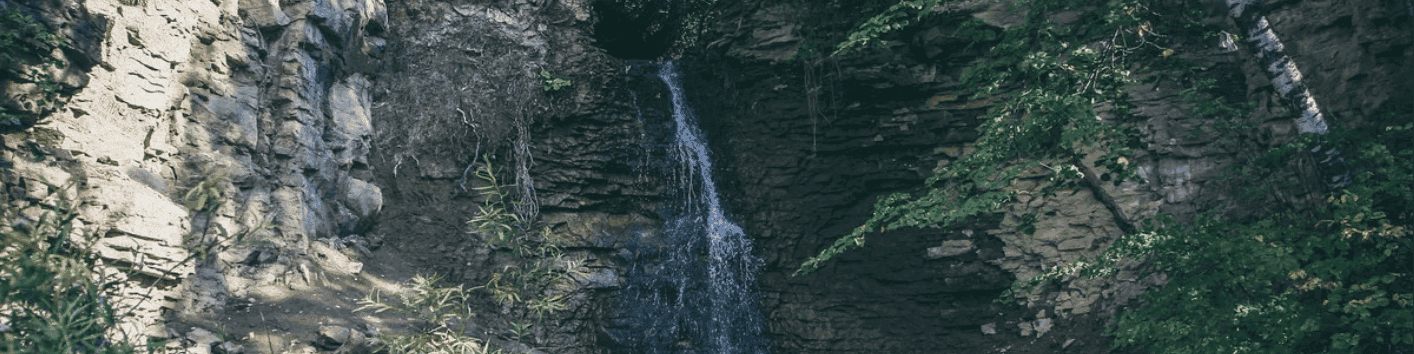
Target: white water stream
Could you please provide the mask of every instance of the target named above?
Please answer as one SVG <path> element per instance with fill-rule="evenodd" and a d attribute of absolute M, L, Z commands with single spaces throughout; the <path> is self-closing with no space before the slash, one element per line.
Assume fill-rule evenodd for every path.
<path fill-rule="evenodd" d="M 757 305 L 756 276 L 760 263 L 751 252 L 751 241 L 740 227 L 730 221 L 723 209 L 713 176 L 710 152 L 696 116 L 686 100 L 675 63 L 669 61 L 658 64 L 657 77 L 667 86 L 672 103 L 671 149 L 668 153 L 677 177 L 677 200 L 664 212 L 665 220 L 661 241 L 643 242 L 627 255 L 629 263 L 628 284 L 620 296 L 620 316 L 616 321 L 615 339 L 634 353 L 767 353 L 766 342 L 761 336 L 763 322 Z"/>

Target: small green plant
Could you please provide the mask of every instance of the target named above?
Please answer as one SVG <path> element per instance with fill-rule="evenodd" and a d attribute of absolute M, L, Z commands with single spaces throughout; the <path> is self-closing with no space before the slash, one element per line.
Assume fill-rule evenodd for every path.
<path fill-rule="evenodd" d="M 190 248 L 196 258 L 207 259 L 209 255 L 218 253 L 232 246 L 269 242 L 266 231 L 273 229 L 273 221 L 269 219 L 264 220 L 259 223 L 233 233 L 225 228 L 221 223 L 215 222 L 216 214 L 227 201 L 225 186 L 229 184 L 230 178 L 228 172 L 221 168 L 215 168 L 210 165 L 201 167 L 201 175 L 181 197 L 182 204 L 194 214 L 204 217 L 197 220 L 204 220 L 196 239 L 198 243 Z"/>
<path fill-rule="evenodd" d="M 470 327 L 472 318 L 476 316 L 469 306 L 470 292 L 460 286 L 446 287 L 436 285 L 441 281 L 440 276 L 429 276 L 417 275 L 411 279 L 412 289 L 395 300 L 386 298 L 378 292 L 371 293 L 359 302 L 360 306 L 354 311 L 371 311 L 375 313 L 390 311 L 397 312 L 424 321 L 428 327 L 419 333 L 409 334 L 390 334 L 379 336 L 390 354 L 426 354 L 435 353 L 476 354 L 499 353 L 480 341 L 465 335 Z"/>
<path fill-rule="evenodd" d="M 555 92 L 563 90 L 573 85 L 572 81 L 566 78 L 554 76 L 546 70 L 542 70 L 538 73 L 542 80 L 542 87 L 545 92 Z"/>
<path fill-rule="evenodd" d="M 193 184 L 191 188 L 183 195 L 182 202 L 191 211 L 203 214 L 213 214 L 222 206 L 225 200 L 225 192 L 224 185 L 228 183 L 229 179 L 229 175 L 222 171 L 207 171 L 200 180 Z"/>
<path fill-rule="evenodd" d="M 3 237 L 0 250 L 0 324 L 5 327 L 0 333 L 0 353 L 133 353 L 132 347 L 125 343 L 110 341 L 104 333 L 116 325 L 115 312 L 107 301 L 103 290 L 109 281 L 99 278 L 92 269 L 98 267 L 96 258 L 88 252 L 92 244 L 77 236 L 84 231 L 74 229 L 74 220 L 77 216 L 76 208 L 63 199 L 60 186 L 47 185 L 52 194 L 61 195 L 57 204 L 50 206 L 32 206 L 46 209 L 38 219 L 0 226 L 0 233 Z M 24 220 L 19 209 L 4 199 L 0 204 L 0 219 L 9 221 Z"/>
<path fill-rule="evenodd" d="M 517 341 L 524 341 L 524 338 L 530 333 L 530 329 L 533 325 L 532 323 L 527 321 L 516 320 L 511 322 L 511 334 L 515 337 Z"/>
<path fill-rule="evenodd" d="M 530 333 L 530 325 L 544 319 L 545 315 L 565 309 L 565 296 L 554 293 L 554 287 L 582 274 L 578 269 L 583 261 L 567 257 L 547 228 L 532 232 L 531 223 L 510 211 L 511 197 L 507 186 L 501 182 L 489 156 L 483 156 L 483 163 L 473 174 L 486 185 L 474 188 L 484 200 L 479 213 L 467 221 L 468 233 L 478 235 L 487 246 L 498 253 L 517 260 L 493 274 L 487 284 L 470 289 L 436 286 L 441 277 L 418 275 L 412 279 L 413 290 L 396 301 L 383 298 L 381 294 L 373 293 L 361 300 L 357 311 L 395 311 L 428 322 L 430 329 L 411 335 L 388 335 L 381 338 L 391 354 L 414 353 L 487 353 L 498 352 L 465 335 L 475 314 L 468 305 L 473 290 L 483 290 L 502 306 L 524 309 L 535 316 L 535 321 L 524 318 L 511 321 L 511 333 L 520 340 Z"/>
<path fill-rule="evenodd" d="M 486 185 L 475 188 L 484 200 L 479 213 L 468 220 L 468 233 L 479 236 L 486 246 L 499 253 L 511 257 L 514 261 L 492 274 L 492 278 L 482 287 L 501 305 L 509 307 L 523 307 L 541 321 L 545 315 L 565 309 L 564 296 L 556 293 L 557 286 L 573 281 L 575 277 L 584 275 L 580 268 L 584 260 L 567 256 L 561 246 L 561 240 L 547 227 L 535 229 L 531 220 L 525 220 L 510 211 L 510 192 L 498 178 L 498 172 L 488 157 L 483 156 L 483 162 L 473 174 Z"/>
<path fill-rule="evenodd" d="M 524 221 L 509 208 L 511 197 L 510 192 L 500 180 L 488 156 L 483 156 L 483 165 L 477 168 L 474 173 L 475 177 L 487 183 L 485 186 L 474 188 L 479 194 L 483 201 L 478 214 L 470 218 L 467 223 L 469 233 L 481 235 L 484 242 L 494 247 L 515 249 L 519 250 L 525 247 L 519 247 L 523 230 L 518 228 L 524 226 Z"/>
<path fill-rule="evenodd" d="M 674 2 L 669 6 L 660 6 L 663 2 L 655 0 L 602 0 L 606 2 L 612 1 L 614 5 L 630 13 L 641 14 L 645 13 L 652 14 L 658 12 L 647 8 L 652 7 L 671 12 L 677 27 L 673 33 L 675 37 L 672 44 L 675 48 L 682 49 L 698 47 L 704 44 L 704 40 L 709 40 L 713 37 L 711 32 L 719 30 L 717 26 L 718 4 L 721 0 L 687 0 Z M 667 29 L 656 29 L 662 31 L 670 31 Z"/>

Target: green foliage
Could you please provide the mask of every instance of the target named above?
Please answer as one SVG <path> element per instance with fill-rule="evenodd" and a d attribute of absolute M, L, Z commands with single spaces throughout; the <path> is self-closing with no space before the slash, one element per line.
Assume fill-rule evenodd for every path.
<path fill-rule="evenodd" d="M 9 328 L 0 329 L 0 353 L 130 353 L 134 350 L 126 343 L 113 343 L 105 339 L 105 332 L 117 323 L 114 310 L 105 299 L 104 289 L 108 282 L 96 275 L 97 260 L 88 252 L 91 245 L 75 234 L 83 232 L 73 228 L 77 209 L 61 198 L 56 205 L 48 207 L 38 219 L 24 222 L 19 209 L 7 200 L 0 204 L 0 219 L 12 222 L 0 229 L 3 241 L 0 251 L 0 323 Z M 50 191 L 58 194 L 59 187 L 49 184 Z"/>
<path fill-rule="evenodd" d="M 1276 173 L 1317 146 L 1337 148 L 1350 163 L 1336 180 L 1351 181 L 1314 211 L 1301 203 L 1262 206 L 1270 209 L 1233 221 L 1210 214 L 1185 227 L 1163 217 L 1150 222 L 1144 231 L 1123 236 L 1097 260 L 1083 260 L 1016 283 L 1013 293 L 1074 277 L 1114 276 L 1124 265 L 1143 260 L 1140 277 L 1153 274 L 1167 275 L 1168 284 L 1145 295 L 1140 307 L 1121 313 L 1112 332 L 1117 345 L 1143 347 L 1155 353 L 1300 352 L 1341 353 L 1399 352 L 1414 345 L 1414 243 L 1410 237 L 1414 215 L 1414 148 L 1409 147 L 1414 125 L 1404 118 L 1377 122 L 1378 129 L 1329 134 L 1323 142 L 1307 136 L 1239 168 L 1239 180 L 1257 183 L 1243 200 L 1269 200 Z M 1127 118 L 1130 107 L 1123 88 L 1135 80 L 1130 71 L 1145 71 L 1149 80 L 1179 82 L 1189 110 L 1220 132 L 1240 132 L 1252 128 L 1245 120 L 1252 106 L 1228 101 L 1215 82 L 1177 53 L 1184 38 L 1213 39 L 1223 33 L 1202 21 L 1204 15 L 1194 1 L 1119 0 L 1100 3 L 1060 0 L 1021 0 L 1015 7 L 1027 10 L 1027 22 L 1010 27 L 998 37 L 976 36 L 978 41 L 995 41 L 990 57 L 966 68 L 962 86 L 973 88 L 973 100 L 993 104 L 980 127 L 981 137 L 958 159 L 941 163 L 923 189 L 884 196 L 875 204 L 873 217 L 801 265 L 796 274 L 808 273 L 841 252 L 864 245 L 866 234 L 907 227 L 946 226 L 995 211 L 1012 200 L 1011 183 L 1024 172 L 1044 167 L 1051 171 L 1051 189 L 1076 183 L 1093 158 L 1094 166 L 1120 176 L 1113 183 L 1137 179 L 1128 163 L 1131 152 L 1139 146 L 1136 132 L 1117 124 Z M 921 20 L 943 2 L 905 0 L 864 21 L 837 49 L 837 55 L 867 49 L 868 45 Z M 1072 10 L 1082 13 L 1064 27 L 1051 22 L 1049 15 Z"/>
<path fill-rule="evenodd" d="M 573 85 L 572 81 L 566 78 L 554 76 L 546 70 L 542 70 L 538 73 L 542 80 L 542 87 L 545 92 L 555 92 L 563 90 Z"/>
<path fill-rule="evenodd" d="M 682 48 L 692 48 L 703 44 L 702 39 L 707 37 L 715 28 L 718 13 L 717 7 L 720 0 L 685 0 L 686 12 L 680 22 L 682 29 L 676 45 Z"/>
<path fill-rule="evenodd" d="M 1023 171 L 1046 166 L 1052 173 L 1052 188 L 1075 184 L 1089 166 L 1082 161 L 1096 157 L 1095 165 L 1119 176 L 1111 181 L 1116 184 L 1139 179 L 1127 161 L 1140 145 L 1137 132 L 1114 121 L 1127 116 L 1130 105 L 1123 87 L 1133 81 L 1130 70 L 1144 61 L 1132 59 L 1154 45 L 1143 37 L 1153 35 L 1153 26 L 1142 17 L 1155 15 L 1133 1 L 1110 2 L 1098 7 L 1052 1 L 1036 0 L 1023 3 L 1032 10 L 1026 23 L 1006 29 L 992 50 L 993 57 L 973 64 L 964 71 L 964 86 L 974 88 L 973 99 L 993 104 L 978 129 L 981 134 L 968 153 L 937 168 L 921 191 L 893 194 L 877 200 L 870 220 L 802 264 L 795 274 L 809 273 L 839 253 L 864 245 L 866 234 L 908 227 L 946 226 L 998 210 L 1013 198 L 1014 192 L 1007 188 Z M 1085 11 L 1084 22 L 1064 27 L 1051 23 L 1043 14 L 1072 9 Z M 910 3 L 899 5 L 910 9 L 921 4 Z"/>
<path fill-rule="evenodd" d="M 208 215 L 214 213 L 221 207 L 225 200 L 224 190 L 224 186 L 229 180 L 228 174 L 224 171 L 218 172 L 210 171 L 206 171 L 198 181 L 183 195 L 182 202 L 191 211 Z"/>
<path fill-rule="evenodd" d="M 14 51 L 20 51 L 26 53 L 37 50 L 43 46 L 51 46 L 58 45 L 62 39 L 37 22 L 32 18 L 16 9 L 7 9 L 0 18 L 0 46 L 6 50 L 4 56 L 0 56 L 8 62 L 16 60 Z M 6 68 L 7 71 L 13 68 Z"/>
<path fill-rule="evenodd" d="M 672 19 L 676 27 L 672 45 L 677 49 L 693 48 L 703 45 L 703 39 L 715 38 L 712 33 L 717 30 L 717 20 L 720 0 L 689 0 L 675 1 L 665 5 L 661 0 L 599 0 L 603 1 L 611 1 L 626 13 L 637 14 L 646 14 L 661 11 L 666 12 L 670 11 L 680 15 Z M 659 27 L 654 30 L 664 30 Z M 656 11 L 652 8 L 662 9 Z"/>
<path fill-rule="evenodd" d="M 31 17 L 14 8 L 4 10 L 0 15 L 0 80 L 14 80 L 18 82 L 33 82 L 41 89 L 40 105 L 48 105 L 57 99 L 59 88 L 54 79 L 39 69 L 46 66 L 59 66 L 63 64 L 50 56 L 50 50 L 62 43 L 62 38 L 48 30 L 45 26 L 36 21 Z M 22 112 L 11 112 L 10 108 L 0 106 L 0 125 L 22 126 Z M 22 67 L 30 67 L 30 72 L 22 72 Z"/>
<path fill-rule="evenodd" d="M 863 0 L 832 0 L 826 1 L 804 0 L 779 0 L 800 13 L 792 22 L 799 26 L 794 32 L 803 40 L 789 61 L 801 61 L 809 65 L 816 65 L 830 57 L 837 58 L 851 54 L 860 53 L 881 43 L 889 36 L 907 28 L 928 22 L 936 6 L 946 6 L 947 2 L 940 0 L 911 0 L 894 3 L 887 1 Z M 961 35 L 975 34 L 971 28 L 958 29 Z"/>
<path fill-rule="evenodd" d="M 837 45 L 832 55 L 839 55 L 871 45 L 885 35 L 895 32 L 921 20 L 928 11 L 943 4 L 943 0 L 902 0 L 867 19 L 848 34 L 846 39 Z"/>
<path fill-rule="evenodd" d="M 1098 277 L 1113 276 L 1121 259 L 1147 259 L 1143 273 L 1168 275 L 1169 283 L 1144 295 L 1141 307 L 1121 313 L 1112 332 L 1118 346 L 1140 346 L 1156 353 L 1205 353 L 1228 352 L 1278 353 L 1367 353 L 1390 352 L 1414 345 L 1414 241 L 1414 197 L 1408 187 L 1414 178 L 1414 148 L 1390 149 L 1414 138 L 1409 124 L 1384 128 L 1384 134 L 1372 139 L 1371 132 L 1334 134 L 1321 145 L 1347 147 L 1348 157 L 1359 165 L 1350 185 L 1327 198 L 1321 209 L 1309 214 L 1291 210 L 1244 220 L 1223 221 L 1211 216 L 1200 217 L 1191 227 L 1180 227 L 1163 218 L 1144 231 L 1119 238 L 1098 260 L 1081 261 L 1020 283 L 1015 291 L 1071 276 Z M 1308 137 L 1272 153 L 1290 158 L 1289 150 L 1308 150 L 1317 143 Z"/>
<path fill-rule="evenodd" d="M 370 311 L 377 313 L 392 311 L 425 321 L 429 325 L 427 329 L 419 333 L 409 334 L 387 334 L 379 337 L 390 354 L 452 353 L 461 354 L 475 354 L 498 353 L 476 339 L 464 335 L 470 327 L 472 318 L 476 315 L 468 305 L 470 298 L 470 292 L 460 286 L 450 287 L 439 287 L 440 276 L 428 276 L 418 275 L 411 278 L 412 288 L 410 292 L 402 294 L 398 300 L 384 298 L 380 293 L 374 292 L 359 301 L 360 306 L 354 311 Z"/>
<path fill-rule="evenodd" d="M 210 256 L 221 252 L 233 246 L 269 243 L 267 231 L 274 228 L 273 220 L 267 219 L 233 233 L 214 220 L 215 215 L 227 200 L 225 187 L 230 181 L 229 173 L 223 169 L 206 165 L 201 168 L 200 176 L 182 196 L 181 203 L 192 212 L 205 217 L 199 234 L 196 235 L 196 243 L 187 248 L 195 259 L 210 259 Z M 186 263 L 190 258 L 180 263 Z"/>
<path fill-rule="evenodd" d="M 483 163 L 475 172 L 475 176 L 485 182 L 485 186 L 475 188 L 484 200 L 479 213 L 467 222 L 469 233 L 479 235 L 488 247 L 516 258 L 517 262 L 493 274 L 491 280 L 483 287 L 498 303 L 508 307 L 522 306 L 541 320 L 545 315 L 565 309 L 564 296 L 553 291 L 556 286 L 573 281 L 573 277 L 583 275 L 579 268 L 584 260 L 567 257 L 560 245 L 560 240 L 547 228 L 533 230 L 533 222 L 522 219 L 510 211 L 509 201 L 510 193 L 497 177 L 498 173 L 488 157 L 483 157 Z"/>
<path fill-rule="evenodd" d="M 530 329 L 533 324 L 529 322 L 525 321 L 512 321 L 511 325 L 512 327 L 510 331 L 513 336 L 519 341 L 523 341 L 525 337 L 529 334 Z"/>
<path fill-rule="evenodd" d="M 483 156 L 483 165 L 477 168 L 474 173 L 475 177 L 486 182 L 486 186 L 474 188 L 483 200 L 483 204 L 480 208 L 480 213 L 467 221 L 470 233 L 482 235 L 485 241 L 495 247 L 506 247 L 520 249 L 514 245 L 521 233 L 516 227 L 525 225 L 524 220 L 510 210 L 510 192 L 500 180 L 488 156 Z"/>
<path fill-rule="evenodd" d="M 511 197 L 506 185 L 501 182 L 489 156 L 483 156 L 483 163 L 473 174 L 486 185 L 474 188 L 484 200 L 479 213 L 468 220 L 468 233 L 478 235 L 493 250 L 517 260 L 495 273 L 486 285 L 469 289 L 435 286 L 442 279 L 437 276 L 414 276 L 412 292 L 402 295 L 401 301 L 389 301 L 376 292 L 367 296 L 356 310 L 380 312 L 392 311 L 423 320 L 432 326 L 427 331 L 409 335 L 386 335 L 381 338 L 391 354 L 416 353 L 499 353 L 474 338 L 465 336 L 475 314 L 469 305 L 473 290 L 484 290 L 503 306 L 522 308 L 535 315 L 537 320 L 548 314 L 565 309 L 565 297 L 554 293 L 551 288 L 566 281 L 571 281 L 582 261 L 568 259 L 551 233 L 546 229 L 536 232 L 528 231 L 533 224 L 510 211 Z M 512 332 L 520 339 L 529 332 L 531 321 L 514 320 Z"/>

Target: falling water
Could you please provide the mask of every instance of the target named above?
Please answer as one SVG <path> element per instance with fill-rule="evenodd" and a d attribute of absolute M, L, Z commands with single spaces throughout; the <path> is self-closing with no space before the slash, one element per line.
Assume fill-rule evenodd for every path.
<path fill-rule="evenodd" d="M 610 332 L 616 342 L 633 352 L 654 353 L 766 353 L 766 342 L 761 336 L 762 322 L 755 293 L 755 276 L 760 262 L 751 253 L 751 242 L 739 227 L 728 220 L 722 208 L 714 180 L 709 152 L 693 111 L 686 101 L 675 64 L 670 61 L 659 64 L 658 78 L 667 86 L 672 102 L 671 147 L 669 153 L 677 178 L 677 202 L 665 212 L 665 230 L 654 240 L 643 240 L 625 250 L 623 255 L 629 264 L 626 276 L 628 282 L 620 295 L 619 305 L 621 312 Z"/>

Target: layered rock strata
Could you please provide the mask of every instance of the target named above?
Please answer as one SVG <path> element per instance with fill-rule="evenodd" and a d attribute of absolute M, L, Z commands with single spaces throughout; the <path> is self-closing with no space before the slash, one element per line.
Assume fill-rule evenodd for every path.
<path fill-rule="evenodd" d="M 44 181 L 69 188 L 79 207 L 83 229 L 97 237 L 94 250 L 111 267 L 104 272 L 122 283 L 115 301 L 128 335 L 168 338 L 173 332 L 164 321 L 224 309 L 229 299 L 251 297 L 274 302 L 312 284 L 307 281 L 322 272 L 357 273 L 361 267 L 356 261 L 320 256 L 319 243 L 367 231 L 382 205 L 381 189 L 369 182 L 368 152 L 372 141 L 368 65 L 386 42 L 375 35 L 387 28 L 387 17 L 381 1 L 294 1 L 238 0 L 214 1 L 116 0 L 112 1 L 52 1 L 18 4 L 20 9 L 38 8 L 40 21 L 64 39 L 67 68 L 63 81 L 74 88 L 63 107 L 42 113 L 37 126 L 4 137 L 9 186 L 32 191 Z M 271 287 L 276 281 L 289 281 L 289 272 L 303 273 L 303 284 Z M 39 197 L 26 191 L 19 199 Z"/>
<path fill-rule="evenodd" d="M 562 241 L 568 259 L 584 259 L 583 278 L 552 291 L 565 297 L 565 309 L 547 315 L 520 338 L 527 344 L 561 353 L 595 353 L 615 345 L 602 331 L 614 317 L 614 295 L 622 285 L 622 241 L 656 236 L 664 181 L 648 170 L 649 133 L 639 111 L 628 64 L 594 45 L 594 24 L 601 20 L 588 1 L 522 1 L 468 2 L 415 0 L 390 2 L 389 59 L 381 63 L 374 88 L 373 126 L 378 135 L 371 159 L 377 182 L 386 187 L 384 216 L 377 232 L 406 248 L 423 250 L 427 257 L 417 257 L 429 272 L 448 274 L 448 280 L 472 286 L 486 285 L 497 272 L 523 266 L 505 250 L 489 246 L 480 236 L 466 233 L 465 222 L 481 211 L 484 181 L 475 177 L 474 171 L 487 165 L 501 172 L 500 180 L 520 203 L 519 215 L 537 220 Z M 535 316 L 518 307 L 502 306 L 486 297 L 478 321 L 492 337 L 516 337 L 508 329 Z M 533 185 L 534 199 L 523 200 L 526 185 Z M 569 84 L 558 88 L 550 84 L 558 79 Z"/>

